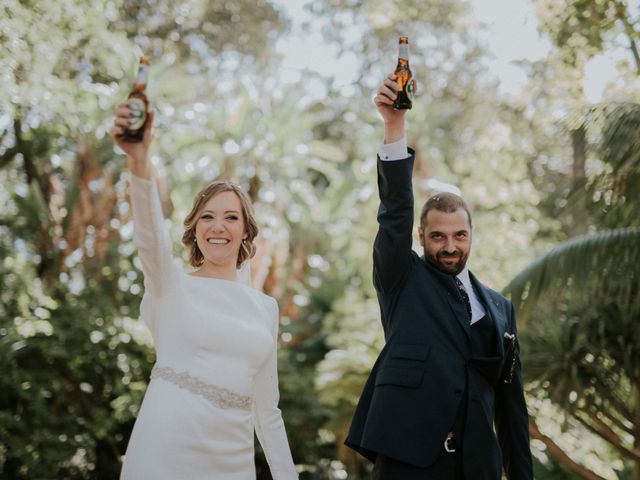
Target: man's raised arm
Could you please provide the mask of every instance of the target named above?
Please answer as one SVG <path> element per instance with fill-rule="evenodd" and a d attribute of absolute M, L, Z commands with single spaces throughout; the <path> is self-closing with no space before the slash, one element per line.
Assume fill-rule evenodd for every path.
<path fill-rule="evenodd" d="M 384 143 L 381 147 L 378 158 L 378 181 L 380 204 L 377 217 L 379 228 L 374 245 L 374 285 L 379 291 L 387 292 L 399 286 L 408 273 L 411 263 L 412 232 L 413 224 L 413 197 L 411 181 L 414 157 L 413 151 L 408 151 L 405 134 L 404 118 L 406 110 L 397 110 L 392 107 L 398 88 L 395 74 L 390 74 L 380 87 L 374 101 L 384 121 Z"/>

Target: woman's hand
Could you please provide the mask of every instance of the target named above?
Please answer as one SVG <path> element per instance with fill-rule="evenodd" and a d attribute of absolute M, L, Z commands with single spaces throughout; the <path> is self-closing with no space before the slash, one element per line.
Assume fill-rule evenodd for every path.
<path fill-rule="evenodd" d="M 122 136 L 130 124 L 133 118 L 133 113 L 129 103 L 123 102 L 118 105 L 116 109 L 116 114 L 113 126 L 111 130 L 111 134 L 115 142 L 126 154 L 129 158 L 137 163 L 141 163 L 146 161 L 149 147 L 153 134 L 153 130 L 154 112 L 149 111 L 147 121 L 145 127 L 144 136 L 141 142 L 134 143 L 124 141 Z"/>
<path fill-rule="evenodd" d="M 135 143 L 124 141 L 122 136 L 129 125 L 133 117 L 133 113 L 130 106 L 126 101 L 117 106 L 115 119 L 111 130 L 111 134 L 115 142 L 126 154 L 128 158 L 128 165 L 130 172 L 141 178 L 150 179 L 150 169 L 148 159 L 148 154 L 149 146 L 152 140 L 153 132 L 154 112 L 149 111 L 147 121 L 145 127 L 143 140 Z"/>

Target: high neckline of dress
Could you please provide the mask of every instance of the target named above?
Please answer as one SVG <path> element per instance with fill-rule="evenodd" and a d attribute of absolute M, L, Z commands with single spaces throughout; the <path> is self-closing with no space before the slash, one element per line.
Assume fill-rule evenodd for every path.
<path fill-rule="evenodd" d="M 199 281 L 204 281 L 223 282 L 230 285 L 237 285 L 245 288 L 255 292 L 261 293 L 266 296 L 262 291 L 257 289 L 251 285 L 249 285 L 239 280 L 233 280 L 221 278 L 213 277 L 197 276 L 191 275 L 187 272 L 183 272 L 184 276 L 189 277 L 187 278 L 195 279 Z"/>
<path fill-rule="evenodd" d="M 199 281 L 204 281 L 223 282 L 228 284 L 237 285 L 241 285 L 252 288 L 252 287 L 243 283 L 238 280 L 234 280 L 222 278 L 215 277 L 201 276 L 190 275 L 190 274 L 184 271 L 184 275 L 189 278 L 195 279 Z"/>
<path fill-rule="evenodd" d="M 198 275 L 193 275 L 185 272 L 185 276 L 192 278 L 208 280 L 215 280 L 241 284 L 237 279 L 235 280 L 217 277 L 204 276 Z"/>

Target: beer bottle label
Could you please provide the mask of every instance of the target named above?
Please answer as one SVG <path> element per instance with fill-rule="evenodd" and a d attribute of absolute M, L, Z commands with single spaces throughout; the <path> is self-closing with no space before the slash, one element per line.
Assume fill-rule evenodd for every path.
<path fill-rule="evenodd" d="M 413 76 L 409 76 L 407 80 L 406 89 L 407 95 L 411 101 L 414 99 L 414 81 L 412 77 Z"/>
<path fill-rule="evenodd" d="M 143 127 L 145 123 L 147 115 L 146 110 L 146 106 L 143 100 L 137 97 L 133 97 L 126 100 L 132 111 L 132 117 L 133 123 L 129 126 L 129 130 L 133 131 L 139 129 Z"/>

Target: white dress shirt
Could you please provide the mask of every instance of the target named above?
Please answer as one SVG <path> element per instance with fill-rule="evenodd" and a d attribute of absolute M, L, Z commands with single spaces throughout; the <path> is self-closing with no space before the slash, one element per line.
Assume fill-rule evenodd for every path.
<path fill-rule="evenodd" d="M 389 161 L 405 159 L 409 156 L 407 145 L 407 141 L 406 136 L 401 139 L 395 142 L 384 144 L 381 145 L 378 154 L 381 160 Z"/>

